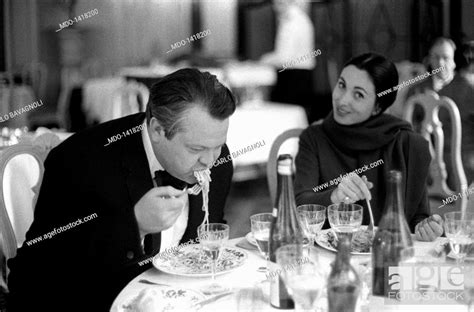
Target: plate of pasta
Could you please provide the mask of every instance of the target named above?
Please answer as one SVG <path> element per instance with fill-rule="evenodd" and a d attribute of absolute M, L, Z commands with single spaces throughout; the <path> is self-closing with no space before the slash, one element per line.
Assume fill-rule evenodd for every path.
<path fill-rule="evenodd" d="M 351 254 L 356 255 L 370 255 L 371 253 L 372 239 L 367 235 L 363 235 L 367 233 L 367 226 L 361 226 L 359 232 L 355 233 L 352 242 L 351 247 L 352 249 Z M 321 247 L 331 251 L 337 252 L 337 247 L 338 241 L 337 237 L 335 233 L 332 229 L 325 229 L 320 232 L 317 237 L 315 241 Z M 377 230 L 377 227 L 374 228 Z"/>
<path fill-rule="evenodd" d="M 167 254 L 153 257 L 153 263 L 154 267 L 166 273 L 177 275 L 198 277 L 211 276 L 212 274 L 211 270 L 212 260 L 204 251 L 201 245 L 197 244 L 190 244 L 171 254 Z M 230 272 L 238 268 L 243 265 L 248 256 L 246 251 L 236 247 L 224 246 L 217 262 L 216 271 L 216 275 Z"/>

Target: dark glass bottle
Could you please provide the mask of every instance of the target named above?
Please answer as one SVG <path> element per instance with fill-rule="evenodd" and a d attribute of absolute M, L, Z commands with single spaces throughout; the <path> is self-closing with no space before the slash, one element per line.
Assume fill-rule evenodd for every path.
<path fill-rule="evenodd" d="M 389 289 L 388 285 L 389 279 L 388 275 L 390 266 L 398 266 L 401 256 L 401 250 L 414 246 L 404 211 L 404 205 L 402 197 L 402 177 L 399 171 L 393 170 L 389 172 L 386 201 L 384 212 L 378 226 L 378 230 L 375 236 L 372 249 L 373 281 L 372 285 L 373 295 L 383 296 L 387 296 Z"/>
<path fill-rule="evenodd" d="M 333 264 L 331 272 L 329 276 L 327 288 L 328 296 L 328 312 L 351 312 L 355 311 L 356 305 L 361 287 L 361 282 L 357 272 L 350 263 L 351 251 L 351 244 L 349 239 L 346 235 L 338 244 L 338 251 L 335 262 Z"/>
<path fill-rule="evenodd" d="M 289 244 L 303 244 L 304 238 L 302 230 L 297 218 L 296 209 L 296 204 L 294 194 L 292 168 L 293 163 L 291 155 L 279 155 L 277 168 L 278 176 L 278 189 L 277 198 L 275 202 L 277 207 L 273 209 L 273 219 L 270 231 L 269 250 L 269 261 L 268 265 L 270 272 L 276 271 L 278 269 L 276 265 L 276 250 L 280 247 Z M 294 303 L 288 292 L 286 287 L 281 277 L 277 276 L 270 280 L 270 302 L 273 307 L 281 309 L 294 309 Z"/>

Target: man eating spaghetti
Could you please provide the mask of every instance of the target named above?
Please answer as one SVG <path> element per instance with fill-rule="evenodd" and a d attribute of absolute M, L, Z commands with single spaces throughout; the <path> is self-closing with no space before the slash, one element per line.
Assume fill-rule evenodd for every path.
<path fill-rule="evenodd" d="M 113 300 L 131 279 L 151 267 L 151 261 L 145 265 L 137 265 L 159 252 L 197 238 L 197 229 L 208 212 L 209 222 L 222 223 L 224 206 L 229 191 L 233 170 L 231 162 L 211 168 L 215 160 L 229 155 L 226 140 L 230 115 L 235 111 L 235 100 L 230 90 L 224 86 L 211 74 L 194 69 L 182 69 L 168 75 L 152 86 L 146 111 L 107 122 L 72 136 L 50 152 L 45 162 L 45 172 L 35 210 L 34 221 L 26 235 L 27 242 L 67 223 L 96 213 L 96 218 L 33 245 L 24 244 L 18 251 L 17 256 L 10 260 L 8 311 L 46 310 L 51 311 L 108 311 Z M 203 196 L 198 192 L 191 192 L 197 182 L 196 177 L 209 177 L 209 168 L 212 181 L 209 188 L 207 211 L 203 211 Z M 126 136 L 104 148 L 104 140 L 140 125 L 143 130 Z"/>

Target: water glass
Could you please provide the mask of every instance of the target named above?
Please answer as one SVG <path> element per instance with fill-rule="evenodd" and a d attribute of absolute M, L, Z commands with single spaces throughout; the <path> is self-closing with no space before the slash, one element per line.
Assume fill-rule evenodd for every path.
<path fill-rule="evenodd" d="M 443 214 L 445 218 L 444 227 L 446 236 L 449 240 L 450 246 L 452 252 L 456 258 L 458 264 L 463 263 L 466 256 L 468 254 L 474 243 L 474 214 L 470 213 L 465 213 L 464 215 L 460 212 L 451 212 Z"/>
<path fill-rule="evenodd" d="M 317 236 L 321 229 L 325 221 L 326 217 L 326 207 L 321 205 L 311 204 L 301 205 L 297 207 L 297 214 L 301 225 L 303 229 L 305 234 L 310 240 L 310 246 L 313 246 Z"/>
<path fill-rule="evenodd" d="M 217 294 L 226 291 L 226 288 L 223 287 L 215 282 L 215 273 L 218 259 L 221 254 L 222 248 L 224 244 L 229 238 L 229 225 L 220 223 L 211 223 L 207 224 L 204 224 L 197 228 L 199 241 L 203 249 L 206 254 L 212 261 L 212 283 L 203 290 L 203 293 L 208 294 Z"/>
<path fill-rule="evenodd" d="M 256 240 L 257 246 L 262 256 L 268 261 L 269 257 L 269 242 L 270 230 L 273 217 L 271 213 L 261 213 L 259 214 L 255 214 L 250 217 L 251 225 L 251 231 L 255 240 Z"/>
<path fill-rule="evenodd" d="M 362 223 L 363 215 L 363 207 L 356 204 L 352 204 L 339 203 L 328 206 L 328 219 L 331 227 L 337 235 L 339 241 L 343 236 L 347 236 L 351 242 L 352 240 L 353 234 L 359 231 L 359 229 Z"/>
<path fill-rule="evenodd" d="M 287 288 L 295 303 L 295 311 L 315 311 L 315 304 L 324 288 L 326 280 L 320 271 L 320 267 L 317 260 L 316 256 L 312 257 L 305 256 L 305 246 L 302 244 L 289 244 L 281 247 L 276 250 L 276 259 L 277 263 L 281 268 L 281 276 Z"/>

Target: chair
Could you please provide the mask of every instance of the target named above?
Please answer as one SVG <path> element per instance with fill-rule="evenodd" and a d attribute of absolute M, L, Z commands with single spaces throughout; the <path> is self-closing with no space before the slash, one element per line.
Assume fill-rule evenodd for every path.
<path fill-rule="evenodd" d="M 276 197 L 277 185 L 277 162 L 280 148 L 286 140 L 293 138 L 299 138 L 304 129 L 297 128 L 295 129 L 290 129 L 284 132 L 277 137 L 273 143 L 269 154 L 269 158 L 267 164 L 267 181 L 271 199 L 273 201 L 275 201 Z M 274 205 L 277 203 L 273 202 Z"/>
<path fill-rule="evenodd" d="M 429 146 L 432 159 L 429 170 L 430 174 L 433 179 L 433 183 L 428 186 L 428 192 L 430 197 L 435 197 L 444 199 L 459 193 L 463 194 L 467 189 L 467 182 L 461 159 L 461 124 L 459 111 L 455 103 L 447 97 L 443 96 L 441 97 L 436 93 L 432 91 L 426 91 L 425 93 L 412 96 L 407 101 L 403 118 L 411 123 L 416 103 L 423 108 L 425 115 L 421 125 L 421 135 L 429 142 Z M 455 184 L 455 190 L 451 190 L 447 184 L 447 174 L 446 167 L 443 156 L 444 136 L 442 125 L 439 119 L 439 110 L 442 106 L 448 110 L 451 122 L 451 162 Z M 467 206 L 467 196 L 463 196 L 454 202 L 456 209 L 464 213 Z"/>
<path fill-rule="evenodd" d="M 140 112 L 144 112 L 149 98 L 149 90 L 144 84 L 133 81 L 127 83 L 125 87 L 121 87 L 116 90 L 113 97 L 112 118 L 113 119 L 119 118 L 127 115 Z"/>
<path fill-rule="evenodd" d="M 296 128 L 294 129 L 290 129 L 284 132 L 277 137 L 273 143 L 271 147 L 267 164 L 267 180 L 270 196 L 272 201 L 276 200 L 277 182 L 277 163 L 280 147 L 288 140 L 294 138 L 299 138 L 304 129 L 300 128 Z M 319 125 L 323 123 L 324 119 L 320 119 L 313 122 L 311 126 L 315 125 Z M 277 203 L 272 203 L 275 205 Z"/>
<path fill-rule="evenodd" d="M 29 143 L 21 143 L 10 147 L 2 151 L 0 155 L 0 180 L 2 184 L 0 186 L 0 238 L 3 238 L 1 251 L 6 260 L 15 257 L 17 250 L 23 243 L 25 239 L 25 235 L 33 220 L 34 209 L 37 199 L 44 171 L 44 161 L 49 151 L 61 142 L 60 138 L 56 135 L 52 133 L 44 133 Z M 3 273 L 4 262 L 0 264 L 0 285 L 3 276 L 8 277 L 8 269 Z"/>

